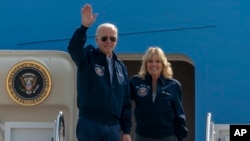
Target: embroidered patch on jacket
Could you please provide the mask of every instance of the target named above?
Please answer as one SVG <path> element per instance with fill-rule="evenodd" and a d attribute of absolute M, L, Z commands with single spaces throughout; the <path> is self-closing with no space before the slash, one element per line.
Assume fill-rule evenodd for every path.
<path fill-rule="evenodd" d="M 171 93 L 163 91 L 162 90 L 162 94 L 164 94 L 170 96 L 171 94 Z"/>
<path fill-rule="evenodd" d="M 138 88 L 137 94 L 142 97 L 146 96 L 148 94 L 148 90 L 145 86 L 141 86 L 143 87 Z"/>
<path fill-rule="evenodd" d="M 103 76 L 104 75 L 104 71 L 103 67 L 102 67 L 98 65 L 95 66 L 95 71 L 98 76 Z"/>

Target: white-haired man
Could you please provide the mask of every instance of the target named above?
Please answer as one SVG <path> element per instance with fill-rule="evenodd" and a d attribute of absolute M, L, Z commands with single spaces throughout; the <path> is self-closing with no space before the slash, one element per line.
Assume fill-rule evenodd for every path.
<path fill-rule="evenodd" d="M 93 14 L 91 5 L 87 4 L 81 9 L 82 19 L 81 27 L 75 31 L 68 45 L 68 51 L 77 67 L 77 104 L 79 112 L 76 134 L 78 141 L 120 141 L 120 130 L 123 130 L 122 141 L 131 141 L 130 133 L 131 125 L 131 100 L 128 77 L 126 68 L 123 62 L 117 58 L 116 54 L 113 51 L 116 46 L 118 37 L 118 31 L 116 26 L 110 23 L 106 23 L 102 24 L 97 28 L 95 41 L 96 39 L 97 49 L 92 45 L 88 45 L 84 48 L 87 38 L 86 31 L 93 24 L 98 14 Z"/>

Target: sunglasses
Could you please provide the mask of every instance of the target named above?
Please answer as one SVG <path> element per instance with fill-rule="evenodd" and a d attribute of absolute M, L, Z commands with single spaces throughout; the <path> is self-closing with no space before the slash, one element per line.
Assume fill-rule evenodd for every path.
<path fill-rule="evenodd" d="M 109 37 L 109 40 L 112 42 L 116 42 L 117 38 L 115 37 Z M 100 38 L 102 39 L 101 40 L 104 42 L 108 40 L 108 36 L 104 36 Z"/>

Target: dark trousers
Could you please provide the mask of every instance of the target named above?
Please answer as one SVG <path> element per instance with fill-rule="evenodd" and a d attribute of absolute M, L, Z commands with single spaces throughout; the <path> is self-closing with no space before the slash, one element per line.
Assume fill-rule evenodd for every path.
<path fill-rule="evenodd" d="M 85 117 L 79 117 L 77 125 L 76 134 L 78 141 L 119 141 L 120 139 L 120 125 L 109 126 L 98 123 Z"/>
<path fill-rule="evenodd" d="M 136 134 L 135 137 L 135 141 L 177 141 L 176 136 L 174 135 L 168 137 L 160 138 L 158 139 L 157 137 L 157 139 L 144 137 L 140 135 Z"/>

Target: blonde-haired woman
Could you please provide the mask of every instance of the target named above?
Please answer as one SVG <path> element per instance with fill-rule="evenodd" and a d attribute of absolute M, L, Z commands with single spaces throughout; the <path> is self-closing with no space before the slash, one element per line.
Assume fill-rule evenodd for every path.
<path fill-rule="evenodd" d="M 182 104 L 182 94 L 181 85 L 179 81 L 173 78 L 173 73 L 171 65 L 168 61 L 163 51 L 160 47 L 150 47 L 143 56 L 142 63 L 140 70 L 138 74 L 131 77 L 130 82 L 131 95 L 136 104 L 134 113 L 136 122 L 136 134 L 135 141 L 177 141 L 175 140 L 182 141 L 187 136 L 188 132 L 186 126 L 186 122 L 184 110 Z"/>

